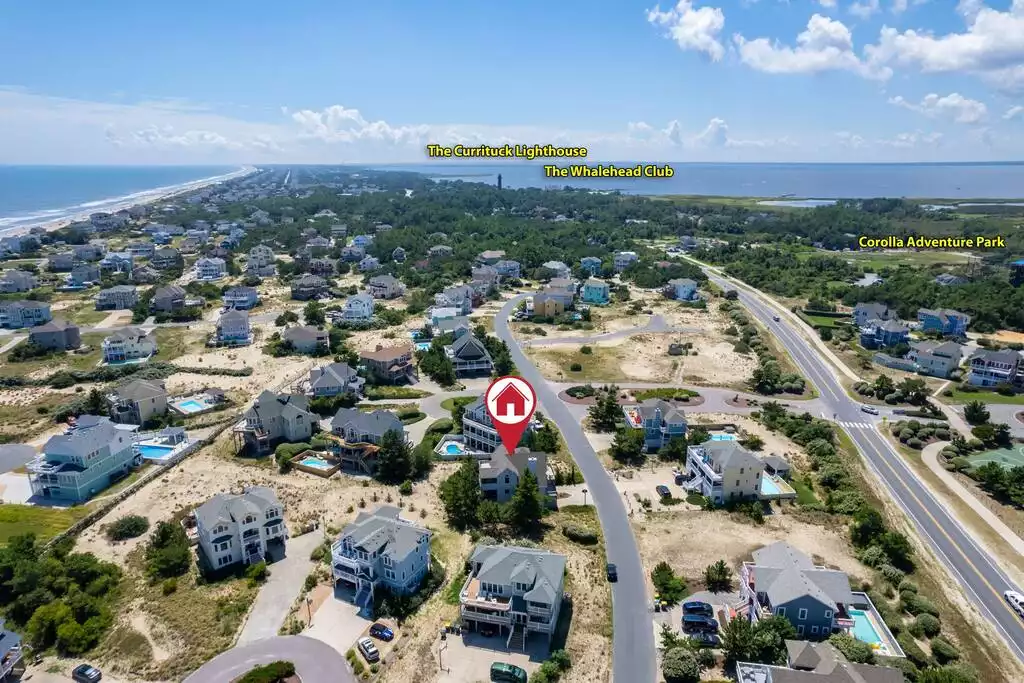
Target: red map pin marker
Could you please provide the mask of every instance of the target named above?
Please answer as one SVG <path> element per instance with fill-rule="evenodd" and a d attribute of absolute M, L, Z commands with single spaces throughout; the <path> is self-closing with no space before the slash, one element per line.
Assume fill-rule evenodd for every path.
<path fill-rule="evenodd" d="M 536 395 L 532 387 L 526 380 L 516 376 L 506 376 L 494 380 L 489 386 L 485 394 L 485 403 L 486 409 L 508 453 L 514 453 L 521 437 L 529 424 L 537 404 Z"/>

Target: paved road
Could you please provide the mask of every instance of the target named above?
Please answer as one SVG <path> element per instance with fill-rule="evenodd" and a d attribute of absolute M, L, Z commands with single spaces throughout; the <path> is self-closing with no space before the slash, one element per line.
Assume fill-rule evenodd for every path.
<path fill-rule="evenodd" d="M 185 683 L 228 683 L 256 666 L 278 660 L 291 661 L 296 665 L 296 672 L 304 683 L 355 683 L 356 679 L 342 655 L 328 645 L 318 640 L 302 636 L 278 636 L 247 645 L 233 648 L 212 659 L 185 679 Z"/>
<path fill-rule="evenodd" d="M 580 424 L 546 382 L 537 369 L 526 357 L 512 335 L 508 325 L 508 318 L 520 301 L 529 294 L 522 294 L 508 301 L 495 318 L 495 334 L 509 345 L 512 357 L 521 375 L 534 387 L 546 416 L 554 421 L 585 478 L 592 498 L 596 505 L 606 544 L 608 561 L 617 564 L 619 580 L 612 587 L 614 640 L 613 645 L 613 678 L 619 682 L 652 683 L 658 679 L 653 620 L 650 612 L 643 566 L 623 500 L 584 434 Z"/>
<path fill-rule="evenodd" d="M 853 429 L 848 432 L 859 452 L 916 526 L 921 536 L 933 549 L 971 600 L 1004 638 L 1018 659 L 1024 662 L 1024 625 L 1016 614 L 1010 610 L 1000 594 L 1007 589 L 1019 590 L 991 556 L 980 548 L 940 500 L 934 497 L 882 434 L 875 429 Z M 708 270 L 708 277 L 719 286 L 738 290 L 739 299 L 752 315 L 769 327 L 792 356 L 800 371 L 818 388 L 822 399 L 839 422 L 863 420 L 860 404 L 847 395 L 837 377 L 838 371 L 810 347 L 811 343 L 800 334 L 788 317 L 782 315 L 780 323 L 772 320 L 779 312 L 765 303 L 767 297 L 752 289 L 725 279 Z"/>

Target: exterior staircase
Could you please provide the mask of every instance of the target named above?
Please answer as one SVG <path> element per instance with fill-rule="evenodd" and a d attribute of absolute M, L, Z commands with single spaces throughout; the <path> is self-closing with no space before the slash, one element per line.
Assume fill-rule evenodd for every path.
<path fill-rule="evenodd" d="M 507 648 L 511 651 L 517 651 L 524 652 L 525 650 L 526 635 L 525 628 L 513 626 L 511 629 L 507 643 Z"/>
<path fill-rule="evenodd" d="M 355 604 L 360 608 L 360 615 L 369 618 L 372 616 L 373 606 L 372 591 L 368 586 L 360 589 L 357 593 L 354 600 Z"/>

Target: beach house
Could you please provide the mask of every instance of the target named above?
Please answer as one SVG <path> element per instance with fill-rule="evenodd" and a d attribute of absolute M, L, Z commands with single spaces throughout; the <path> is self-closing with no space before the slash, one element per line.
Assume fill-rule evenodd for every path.
<path fill-rule="evenodd" d="M 906 679 L 899 668 L 852 662 L 830 643 L 817 643 L 804 640 L 785 640 L 786 665 L 740 662 L 735 663 L 736 678 L 739 683 L 904 683 Z"/>
<path fill-rule="evenodd" d="M 315 397 L 335 396 L 350 392 L 358 394 L 363 386 L 364 382 L 355 369 L 344 363 L 336 362 L 312 368 L 309 375 L 308 386 L 308 393 Z"/>
<path fill-rule="evenodd" d="M 565 307 L 562 300 L 552 296 L 545 292 L 536 293 L 532 298 L 532 308 L 534 316 L 550 318 L 559 315 L 565 311 Z"/>
<path fill-rule="evenodd" d="M 352 240 L 352 245 L 358 247 L 365 249 L 369 247 L 372 243 L 374 239 L 374 235 L 363 234 L 354 236 Z"/>
<path fill-rule="evenodd" d="M 684 411 L 667 401 L 660 399 L 649 399 L 637 404 L 622 406 L 626 429 L 642 430 L 644 439 L 644 449 L 649 452 L 655 452 L 666 444 L 673 438 L 685 436 L 687 429 L 687 421 Z"/>
<path fill-rule="evenodd" d="M 195 276 L 198 281 L 212 281 L 220 279 L 227 274 L 227 266 L 224 258 L 212 257 L 204 257 L 198 259 L 195 264 Z"/>
<path fill-rule="evenodd" d="M 79 327 L 62 319 L 54 319 L 46 323 L 32 328 L 29 335 L 29 343 L 45 349 L 62 350 L 70 350 L 80 348 L 81 342 Z"/>
<path fill-rule="evenodd" d="M 291 443 L 307 441 L 319 425 L 319 417 L 308 410 L 309 399 L 305 396 L 290 394 L 277 394 L 269 390 L 264 390 L 244 413 L 243 418 L 233 429 L 240 450 L 257 455 L 265 454 L 271 452 L 276 444 L 283 441 Z"/>
<path fill-rule="evenodd" d="M 125 251 L 121 252 L 109 252 L 99 261 L 99 265 L 101 272 L 121 273 L 131 274 L 134 263 L 134 258 L 130 252 Z"/>
<path fill-rule="evenodd" d="M 246 345 L 252 342 L 249 315 L 247 310 L 230 309 L 219 316 L 216 325 L 216 341 L 217 345 L 234 346 Z"/>
<path fill-rule="evenodd" d="M 665 287 L 665 293 L 672 298 L 682 301 L 689 301 L 695 298 L 698 284 L 696 281 L 687 278 L 671 279 Z"/>
<path fill-rule="evenodd" d="M 469 558 L 469 570 L 459 594 L 461 620 L 465 628 L 476 631 L 486 627 L 497 630 L 509 651 L 524 651 L 527 639 L 534 634 L 541 635 L 549 645 L 556 630 L 563 600 L 567 558 L 563 555 L 545 550 L 508 545 L 481 545 L 475 547 Z"/>
<path fill-rule="evenodd" d="M 936 310 L 922 308 L 917 311 L 917 318 L 921 330 L 938 332 L 945 336 L 965 337 L 971 319 L 969 315 L 950 309 L 940 309 Z"/>
<path fill-rule="evenodd" d="M 909 339 L 909 327 L 898 320 L 892 319 L 884 321 L 873 319 L 861 328 L 859 338 L 861 346 L 866 349 L 885 348 L 907 343 Z"/>
<path fill-rule="evenodd" d="M 106 395 L 106 399 L 109 415 L 114 422 L 126 424 L 142 425 L 151 419 L 166 414 L 168 394 L 162 382 L 147 380 L 133 380 L 114 389 Z"/>
<path fill-rule="evenodd" d="M 580 259 L 580 263 L 582 270 L 590 275 L 596 275 L 601 271 L 602 263 L 600 258 L 592 256 L 588 256 Z"/>
<path fill-rule="evenodd" d="M 501 443 L 501 439 L 494 427 L 494 423 L 486 409 L 483 395 L 466 405 L 462 418 L 462 433 L 464 441 L 469 450 L 484 453 L 493 453 Z"/>
<path fill-rule="evenodd" d="M 273 276 L 276 272 L 276 257 L 272 249 L 265 245 L 256 245 L 250 249 L 246 266 L 246 273 L 260 277 L 266 277 Z"/>
<path fill-rule="evenodd" d="M 354 245 L 347 245 L 341 249 L 341 257 L 343 261 L 352 263 L 361 261 L 365 256 L 365 249 L 362 247 Z"/>
<path fill-rule="evenodd" d="M 54 272 L 66 272 L 71 270 L 75 264 L 76 258 L 74 252 L 66 251 L 50 255 L 47 259 L 47 270 Z"/>
<path fill-rule="evenodd" d="M 297 300 L 311 300 L 325 297 L 329 292 L 329 285 L 328 281 L 319 276 L 307 273 L 293 280 L 291 287 L 291 298 Z"/>
<path fill-rule="evenodd" d="M 494 268 L 502 279 L 513 279 L 521 277 L 521 265 L 518 261 L 503 259 L 494 264 Z"/>
<path fill-rule="evenodd" d="M 435 295 L 435 306 L 445 308 L 453 308 L 457 309 L 459 315 L 467 315 L 472 312 L 475 301 L 479 296 L 471 286 L 467 285 L 460 285 L 447 287 L 440 293 Z"/>
<path fill-rule="evenodd" d="M 159 270 L 172 269 L 182 265 L 182 257 L 180 253 L 177 249 L 170 247 L 164 247 L 155 250 L 150 260 L 150 265 Z"/>
<path fill-rule="evenodd" d="M 33 496 L 76 503 L 84 502 L 101 492 L 141 463 L 141 457 L 132 449 L 134 433 L 138 426 L 116 424 L 107 417 L 84 415 L 78 418 L 74 427 L 65 434 L 53 436 L 44 444 L 41 454 L 25 466 Z"/>
<path fill-rule="evenodd" d="M 376 592 L 382 590 L 395 594 L 409 594 L 416 591 L 429 570 L 431 531 L 401 517 L 399 508 L 383 504 L 372 512 L 360 512 L 352 523 L 346 525 L 331 546 L 332 575 L 337 586 L 351 592 L 355 604 L 368 612 L 372 609 Z"/>
<path fill-rule="evenodd" d="M 68 285 L 75 287 L 82 287 L 94 283 L 99 282 L 101 278 L 101 274 L 98 265 L 85 263 L 76 265 L 72 268 L 67 280 Z"/>
<path fill-rule="evenodd" d="M 247 310 L 255 307 L 259 300 L 258 290 L 254 287 L 240 286 L 228 288 L 224 293 L 222 299 L 224 307 L 242 310 Z"/>
<path fill-rule="evenodd" d="M 489 375 L 494 367 L 491 357 L 483 343 L 472 334 L 462 334 L 452 344 L 444 347 L 445 354 L 451 361 L 457 376 L 482 375 Z"/>
<path fill-rule="evenodd" d="M 0 293 L 9 294 L 29 291 L 38 285 L 38 280 L 35 275 L 25 271 L 13 269 L 3 270 L 3 272 L 0 276 Z"/>
<path fill-rule="evenodd" d="M 985 349 L 979 349 L 968 359 L 968 366 L 969 370 L 966 379 L 969 384 L 982 387 L 993 387 L 1003 384 L 1016 383 L 1021 364 L 1021 354 L 1013 350 L 1004 350 L 996 351 Z"/>
<path fill-rule="evenodd" d="M 571 277 L 571 270 L 564 262 L 558 261 L 549 261 L 542 264 L 541 268 L 550 272 L 552 278 L 558 278 L 567 279 Z"/>
<path fill-rule="evenodd" d="M 761 495 L 761 480 L 764 470 L 764 463 L 734 440 L 720 441 L 709 441 L 687 447 L 686 476 L 688 482 L 683 486 L 688 490 L 695 491 L 708 498 L 717 504 L 740 500 L 758 500 Z"/>
<path fill-rule="evenodd" d="M 503 445 L 499 445 L 494 452 L 479 460 L 478 479 L 483 498 L 500 503 L 505 503 L 511 500 L 520 480 L 528 469 L 536 478 L 539 494 L 548 507 L 554 508 L 556 504 L 556 489 L 554 481 L 554 474 L 547 466 L 547 454 L 542 452 L 531 452 L 529 448 L 523 447 L 518 448 L 510 456 Z"/>
<path fill-rule="evenodd" d="M 285 329 L 281 334 L 281 338 L 288 343 L 296 352 L 307 354 L 325 354 L 329 349 L 329 334 L 327 330 L 313 326 L 292 326 Z"/>
<path fill-rule="evenodd" d="M 594 305 L 605 305 L 609 303 L 610 299 L 610 288 L 607 282 L 593 278 L 588 278 L 584 283 L 582 290 L 582 301 L 587 304 Z"/>
<path fill-rule="evenodd" d="M 395 433 L 405 440 L 405 430 L 401 421 L 394 413 L 384 410 L 365 412 L 355 408 L 340 408 L 330 423 L 331 432 L 336 438 L 329 443 L 329 450 L 342 464 L 342 468 L 364 474 L 373 475 L 376 469 L 376 457 L 385 435 L 389 432 Z"/>
<path fill-rule="evenodd" d="M 477 255 L 475 263 L 487 265 L 492 265 L 505 258 L 507 252 L 500 250 L 485 250 Z"/>
<path fill-rule="evenodd" d="M 854 324 L 858 327 L 864 328 L 870 321 L 875 320 L 883 321 L 893 320 L 897 318 L 896 312 L 885 304 L 879 303 L 858 303 L 853 310 L 852 315 Z"/>
<path fill-rule="evenodd" d="M 342 314 L 342 319 L 348 321 L 368 321 L 372 319 L 375 305 L 372 295 L 366 292 L 350 296 L 345 302 Z"/>
<path fill-rule="evenodd" d="M 373 298 L 382 299 L 389 299 L 401 296 L 404 292 L 404 287 L 400 281 L 391 274 L 386 274 L 375 276 L 370 278 L 368 285 L 369 292 Z"/>
<path fill-rule="evenodd" d="M 50 303 L 22 300 L 20 301 L 12 301 L 0 302 L 0 327 L 10 329 L 19 329 L 36 326 L 51 320 Z"/>
<path fill-rule="evenodd" d="M 134 327 L 125 327 L 114 331 L 104 339 L 101 345 L 104 363 L 115 364 L 143 359 L 147 359 L 156 353 L 158 349 L 155 330 L 150 332 Z"/>
<path fill-rule="evenodd" d="M 921 373 L 940 378 L 948 378 L 951 372 L 958 369 L 962 360 L 964 347 L 952 341 L 940 342 L 930 341 L 910 342 L 910 350 L 904 357 L 917 365 Z"/>
<path fill-rule="evenodd" d="M 358 267 L 361 272 L 369 272 L 377 270 L 380 268 L 380 262 L 375 256 L 364 256 L 359 262 Z"/>
<path fill-rule="evenodd" d="M 411 344 L 407 344 L 385 347 L 378 344 L 374 352 L 363 352 L 360 356 L 361 362 L 365 365 L 370 376 L 379 382 L 394 384 L 402 382 L 410 382 L 416 377 L 415 368 L 412 362 L 413 356 L 413 348 Z"/>
<path fill-rule="evenodd" d="M 638 261 L 638 256 L 636 252 L 628 251 L 621 251 L 615 253 L 613 257 L 613 266 L 616 272 L 621 272 Z"/>
<path fill-rule="evenodd" d="M 119 285 L 102 290 L 96 296 L 95 308 L 100 311 L 105 310 L 125 310 L 132 309 L 138 302 L 138 294 L 135 286 L 129 285 Z"/>
<path fill-rule="evenodd" d="M 405 249 L 399 246 L 392 251 L 392 260 L 397 263 L 404 263 L 407 257 L 407 254 Z"/>
<path fill-rule="evenodd" d="M 150 303 L 150 309 L 155 312 L 161 312 L 168 313 L 180 310 L 186 307 L 189 297 L 185 289 L 179 285 L 172 284 L 164 287 L 158 288 L 154 293 Z"/>
<path fill-rule="evenodd" d="M 569 279 L 563 278 L 554 278 L 544 286 L 543 293 L 560 302 L 564 309 L 570 309 L 573 305 L 577 291 L 577 287 L 575 282 Z"/>
<path fill-rule="evenodd" d="M 259 486 L 244 487 L 242 494 L 218 493 L 195 509 L 200 565 L 207 570 L 217 570 L 237 564 L 254 564 L 264 560 L 270 547 L 277 546 L 282 549 L 288 533 L 283 517 L 284 507 L 272 489 Z"/>

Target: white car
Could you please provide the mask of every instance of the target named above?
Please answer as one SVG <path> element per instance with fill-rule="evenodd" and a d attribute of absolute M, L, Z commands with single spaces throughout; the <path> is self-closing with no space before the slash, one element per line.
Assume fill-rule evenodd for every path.
<path fill-rule="evenodd" d="M 874 415 L 878 415 L 879 413 L 878 409 L 872 406 L 862 405 L 861 408 L 862 412 Z"/>
<path fill-rule="evenodd" d="M 1003 597 L 1014 611 L 1024 619 L 1024 595 L 1015 591 L 1009 590 L 1004 592 Z"/>

